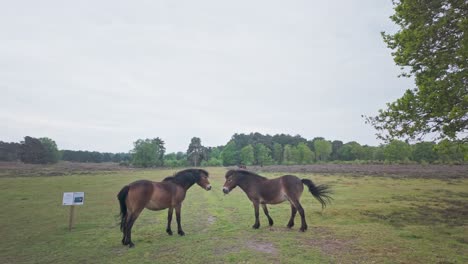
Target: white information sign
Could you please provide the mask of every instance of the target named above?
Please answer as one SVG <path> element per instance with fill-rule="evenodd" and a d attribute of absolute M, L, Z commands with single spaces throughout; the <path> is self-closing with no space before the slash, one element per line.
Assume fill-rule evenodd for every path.
<path fill-rule="evenodd" d="M 84 192 L 64 192 L 63 195 L 63 200 L 62 204 L 65 205 L 83 205 L 84 203 Z"/>

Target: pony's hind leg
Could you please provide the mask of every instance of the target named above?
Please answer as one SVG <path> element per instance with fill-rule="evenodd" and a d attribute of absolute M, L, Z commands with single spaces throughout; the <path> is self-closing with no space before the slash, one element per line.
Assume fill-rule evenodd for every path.
<path fill-rule="evenodd" d="M 308 228 L 305 218 L 305 214 L 304 210 L 302 206 L 298 200 L 294 200 L 293 203 L 294 207 L 296 208 L 299 213 L 301 217 L 301 224 L 300 231 L 303 232 Z"/>
<path fill-rule="evenodd" d="M 130 239 L 128 237 L 128 224 L 130 221 L 130 213 L 126 213 L 128 214 L 125 217 L 124 222 L 122 226 L 122 235 L 123 233 L 122 240 L 122 245 L 127 246 L 129 243 Z"/>
<path fill-rule="evenodd" d="M 129 215 L 127 219 L 127 224 L 125 230 L 126 231 L 125 234 L 126 238 L 124 241 L 124 245 L 129 245 L 130 249 L 131 248 L 135 246 L 133 242 L 131 240 L 131 232 L 133 225 L 138 217 L 142 210 L 141 208 L 140 210 Z"/>
<path fill-rule="evenodd" d="M 123 245 L 128 245 L 127 238 L 127 232 L 128 214 L 123 221 L 124 221 L 123 226 L 122 224 L 122 229 L 123 237 L 121 241 Z"/>
<path fill-rule="evenodd" d="M 262 207 L 264 212 L 268 219 L 269 225 L 269 226 L 273 226 L 273 222 L 274 223 L 272 219 L 269 214 L 268 209 L 266 204 L 262 204 Z"/>
<path fill-rule="evenodd" d="M 292 228 L 294 225 L 294 219 L 296 215 L 297 211 L 297 210 L 293 204 L 291 202 L 291 216 L 289 221 L 287 225 L 288 228 Z"/>

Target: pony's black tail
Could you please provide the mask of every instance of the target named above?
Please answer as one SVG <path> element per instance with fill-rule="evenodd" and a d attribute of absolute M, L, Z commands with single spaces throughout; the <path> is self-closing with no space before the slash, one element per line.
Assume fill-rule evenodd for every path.
<path fill-rule="evenodd" d="M 310 192 L 321 204 L 322 205 L 322 209 L 334 199 L 330 196 L 333 193 L 328 185 L 318 185 L 316 186 L 311 180 L 307 179 L 301 179 L 302 183 L 308 187 Z"/>
<path fill-rule="evenodd" d="M 127 214 L 126 198 L 128 194 L 129 188 L 129 186 L 127 185 L 125 186 L 124 186 L 118 194 L 117 197 L 119 201 L 120 207 L 120 228 L 122 232 L 123 230 L 125 225 Z"/>

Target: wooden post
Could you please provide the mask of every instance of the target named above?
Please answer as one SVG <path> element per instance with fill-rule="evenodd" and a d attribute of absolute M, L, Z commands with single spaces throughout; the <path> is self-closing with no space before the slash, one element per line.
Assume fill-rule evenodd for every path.
<path fill-rule="evenodd" d="M 71 205 L 70 208 L 69 224 L 69 231 L 71 231 L 73 226 L 74 210 L 75 206 L 73 205 Z"/>

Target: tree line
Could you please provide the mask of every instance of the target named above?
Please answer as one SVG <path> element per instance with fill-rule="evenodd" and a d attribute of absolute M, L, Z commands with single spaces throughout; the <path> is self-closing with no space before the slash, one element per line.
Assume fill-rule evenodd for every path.
<path fill-rule="evenodd" d="M 106 162 L 129 163 L 131 159 L 131 153 L 114 153 L 91 151 L 59 150 L 55 141 L 47 137 L 37 138 L 27 136 L 20 143 L 12 142 L 11 143 L 0 141 L 0 161 L 20 161 L 25 163 L 38 164 L 49 164 L 58 162 L 59 160 L 75 162 L 91 162 L 95 163 Z"/>
<path fill-rule="evenodd" d="M 59 150 L 54 140 L 47 138 L 35 138 L 27 136 L 19 143 L 9 143 L 0 141 L 0 161 L 19 161 L 39 164 L 54 163 L 60 160 L 75 162 L 113 162 L 136 167 L 180 167 L 193 166 L 274 165 L 294 165 L 311 164 L 323 162 L 369 162 L 382 163 L 386 162 L 401 163 L 453 163 L 460 164 L 468 161 L 468 144 L 463 141 L 442 140 L 437 143 L 431 142 L 421 142 L 414 144 L 410 144 L 403 141 L 393 140 L 388 143 L 377 146 L 362 145 L 354 141 L 345 143 L 339 140 L 327 140 L 321 136 L 309 140 L 299 135 L 292 136 L 287 134 L 265 135 L 260 133 L 240 134 L 235 133 L 225 145 L 214 147 L 204 147 L 199 137 L 193 137 L 185 152 L 166 153 L 165 142 L 159 137 L 151 139 L 139 139 L 135 141 L 133 149 L 127 153 L 116 153 L 89 151 Z"/>

